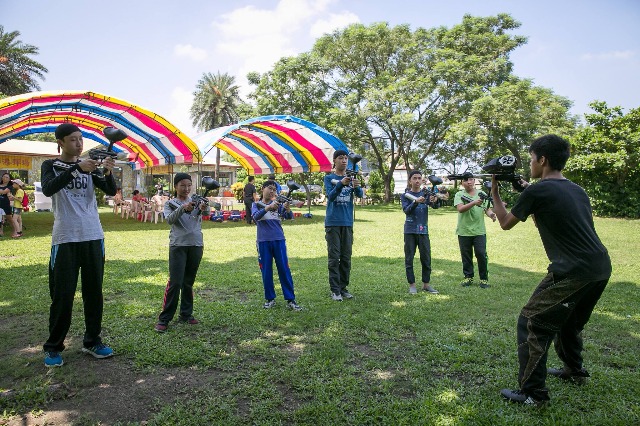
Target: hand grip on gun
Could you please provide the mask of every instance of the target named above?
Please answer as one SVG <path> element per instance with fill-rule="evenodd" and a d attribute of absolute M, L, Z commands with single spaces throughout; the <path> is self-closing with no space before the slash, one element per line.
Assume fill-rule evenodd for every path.
<path fill-rule="evenodd" d="M 407 192 L 403 194 L 404 197 L 414 202 L 420 203 L 424 203 L 426 202 L 426 198 L 423 196 L 417 197 Z"/>

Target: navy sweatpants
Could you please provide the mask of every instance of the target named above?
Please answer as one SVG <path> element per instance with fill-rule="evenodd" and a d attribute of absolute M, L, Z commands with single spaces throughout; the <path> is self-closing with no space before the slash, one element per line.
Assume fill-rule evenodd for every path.
<path fill-rule="evenodd" d="M 261 270 L 265 296 L 265 300 L 273 300 L 276 296 L 274 287 L 273 272 L 273 265 L 274 259 L 276 265 L 284 299 L 287 300 L 295 300 L 294 287 L 288 260 L 285 240 L 272 241 L 258 242 L 257 246 L 259 265 Z"/>

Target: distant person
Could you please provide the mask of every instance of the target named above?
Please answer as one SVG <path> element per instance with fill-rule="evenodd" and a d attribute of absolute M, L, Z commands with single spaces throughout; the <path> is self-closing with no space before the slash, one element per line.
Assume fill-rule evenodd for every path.
<path fill-rule="evenodd" d="M 116 193 L 113 200 L 113 207 L 114 207 L 113 211 L 117 214 L 118 208 L 122 208 L 120 207 L 125 204 L 125 202 L 122 193 L 122 189 L 118 187 L 116 191 Z"/>
<path fill-rule="evenodd" d="M 479 284 L 480 288 L 489 288 L 488 273 L 488 259 L 486 245 L 486 230 L 484 219 L 485 214 L 495 222 L 496 216 L 486 200 L 481 199 L 481 191 L 477 191 L 475 187 L 475 178 L 471 172 L 465 172 L 461 181 L 462 189 L 454 196 L 454 205 L 459 213 L 456 231 L 462 261 L 464 280 L 460 283 L 464 287 L 474 284 L 474 275 L 473 256 L 474 252 L 477 261 L 480 280 Z"/>
<path fill-rule="evenodd" d="M 18 238 L 22 237 L 22 216 L 23 208 L 22 201 L 25 194 L 24 189 L 24 183 L 19 179 L 13 179 L 12 183 L 14 190 L 14 197 L 12 211 L 14 234 L 11 236 L 14 238 Z"/>
<path fill-rule="evenodd" d="M 5 221 L 13 226 L 12 206 L 13 200 L 13 196 L 12 192 L 13 186 L 11 182 L 11 178 L 10 174 L 5 172 L 2 176 L 0 184 L 0 207 L 5 213 Z M 0 236 L 4 236 L 4 225 L 0 225 Z"/>
<path fill-rule="evenodd" d="M 360 182 L 357 177 L 351 178 L 346 175 L 348 160 L 348 153 L 343 150 L 336 150 L 333 155 L 333 163 L 334 173 L 327 174 L 324 179 L 324 186 L 327 199 L 327 206 L 325 220 L 325 238 L 327 242 L 329 281 L 332 300 L 342 302 L 344 298 L 350 299 L 354 296 L 347 289 L 350 282 L 351 261 L 353 240 L 354 196 L 363 197 L 363 191 Z"/>
<path fill-rule="evenodd" d="M 56 367 L 64 365 L 61 353 L 65 349 L 64 341 L 70 327 L 78 276 L 80 271 L 85 320 L 85 329 L 82 351 L 99 359 L 113 356 L 113 350 L 103 343 L 100 336 L 103 312 L 103 295 L 102 291 L 105 257 L 104 234 L 100 223 L 95 192 L 96 187 L 112 197 L 116 192 L 116 185 L 112 172 L 115 162 L 111 157 L 105 158 L 101 165 L 105 169 L 103 178 L 90 174 L 100 166 L 100 161 L 89 159 L 80 160 L 79 157 L 83 151 L 83 138 L 80 130 L 75 124 L 65 123 L 56 127 L 55 136 L 61 153 L 57 159 L 44 160 L 41 169 L 43 195 L 52 198 L 54 218 L 51 255 L 49 266 L 49 292 L 52 300 L 49 317 L 49 336 L 44 345 L 46 367 Z"/>
<path fill-rule="evenodd" d="M 142 194 L 141 194 L 139 190 L 134 190 L 132 194 L 132 201 L 141 202 L 142 202 L 144 198 Z"/>
<path fill-rule="evenodd" d="M 517 325 L 517 345 L 519 365 L 518 381 L 519 390 L 502 389 L 501 393 L 504 398 L 512 402 L 541 406 L 549 400 L 549 392 L 545 382 L 548 373 L 567 382 L 583 384 L 590 375 L 583 366 L 583 342 L 581 334 L 605 288 L 612 272 L 611 261 L 607 250 L 600 240 L 595 230 L 589 197 L 583 189 L 563 176 L 562 171 L 570 155 L 570 146 L 567 141 L 555 135 L 546 135 L 534 140 L 529 148 L 531 177 L 541 179 L 530 186 L 527 182 L 520 181 L 526 187 L 511 210 L 507 212 L 500 198 L 498 181 L 493 177 L 492 190 L 496 214 L 502 228 L 508 231 L 531 216 L 538 230 L 545 250 L 550 262 L 547 275 L 541 281 L 520 313 Z M 558 356 L 563 363 L 563 369 L 546 368 L 548 351 L 552 341 Z"/>
<path fill-rule="evenodd" d="M 416 198 L 415 201 L 403 195 L 401 199 L 402 204 L 402 208 L 406 216 L 404 227 L 404 244 L 406 277 L 409 284 L 409 294 L 417 294 L 416 284 L 413 263 L 417 248 L 420 252 L 422 290 L 436 295 L 439 292 L 430 285 L 431 267 L 431 252 L 430 241 L 428 231 L 428 208 L 437 202 L 437 198 L 433 195 L 428 199 L 424 197 L 421 187 L 422 181 L 422 173 L 417 170 L 409 172 L 409 187 L 405 193 Z"/>
<path fill-rule="evenodd" d="M 203 254 L 204 246 L 201 226 L 202 222 L 202 216 L 209 214 L 209 206 L 204 203 L 196 204 L 190 196 L 192 187 L 191 175 L 185 173 L 177 173 L 174 178 L 175 198 L 165 203 L 164 214 L 166 222 L 171 226 L 169 237 L 169 278 L 165 290 L 162 309 L 154 330 L 161 333 L 167 332 L 168 325 L 173 318 L 178 308 L 178 301 L 180 301 L 179 321 L 187 324 L 194 325 L 200 323 L 193 315 L 193 287 Z"/>
<path fill-rule="evenodd" d="M 276 191 L 275 181 L 268 180 L 263 183 L 261 205 L 254 201 L 252 208 L 252 214 L 257 226 L 257 238 L 258 258 L 262 276 L 265 298 L 264 309 L 271 309 L 275 304 L 276 295 L 274 290 L 273 269 L 274 260 L 276 265 L 283 294 L 287 307 L 295 311 L 299 311 L 303 309 L 297 304 L 294 292 L 294 286 L 288 259 L 284 232 L 280 220 L 293 218 L 293 214 L 288 203 L 282 204 L 275 201 Z"/>
<path fill-rule="evenodd" d="M 249 176 L 248 181 L 243 190 L 243 199 L 245 207 L 245 219 L 248 225 L 252 223 L 252 207 L 253 203 L 256 199 L 257 191 L 254 183 L 255 177 L 253 176 Z"/>

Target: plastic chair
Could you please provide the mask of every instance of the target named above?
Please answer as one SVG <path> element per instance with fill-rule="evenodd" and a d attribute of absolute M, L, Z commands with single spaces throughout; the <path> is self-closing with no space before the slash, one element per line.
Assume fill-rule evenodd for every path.
<path fill-rule="evenodd" d="M 125 218 L 125 213 L 128 219 L 131 208 L 131 203 L 128 201 L 124 201 L 120 208 L 121 212 L 121 218 Z"/>
<path fill-rule="evenodd" d="M 131 206 L 129 210 L 127 215 L 127 219 L 133 216 L 134 219 L 137 220 L 138 212 L 139 214 L 141 210 L 141 206 L 140 202 L 132 200 L 131 202 Z"/>
<path fill-rule="evenodd" d="M 164 219 L 164 215 L 163 211 L 164 207 L 164 202 L 160 204 L 156 202 L 153 202 L 154 223 L 158 224 L 158 219 L 160 219 L 161 223 Z"/>
<path fill-rule="evenodd" d="M 146 223 L 147 219 L 151 222 L 153 213 L 154 213 L 154 208 L 153 204 L 145 203 L 146 204 L 142 204 L 142 210 L 141 208 L 142 216 L 142 221 Z"/>

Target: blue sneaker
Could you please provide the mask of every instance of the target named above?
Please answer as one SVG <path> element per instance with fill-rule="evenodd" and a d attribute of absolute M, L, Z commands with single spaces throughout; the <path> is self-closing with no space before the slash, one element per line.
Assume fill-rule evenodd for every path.
<path fill-rule="evenodd" d="M 83 347 L 81 352 L 87 353 L 95 357 L 100 359 L 109 357 L 113 355 L 113 350 L 109 347 L 101 343 L 89 348 Z"/>
<path fill-rule="evenodd" d="M 63 366 L 64 362 L 59 352 L 51 351 L 49 352 L 45 352 L 45 358 L 44 362 L 46 367 L 58 367 Z"/>

